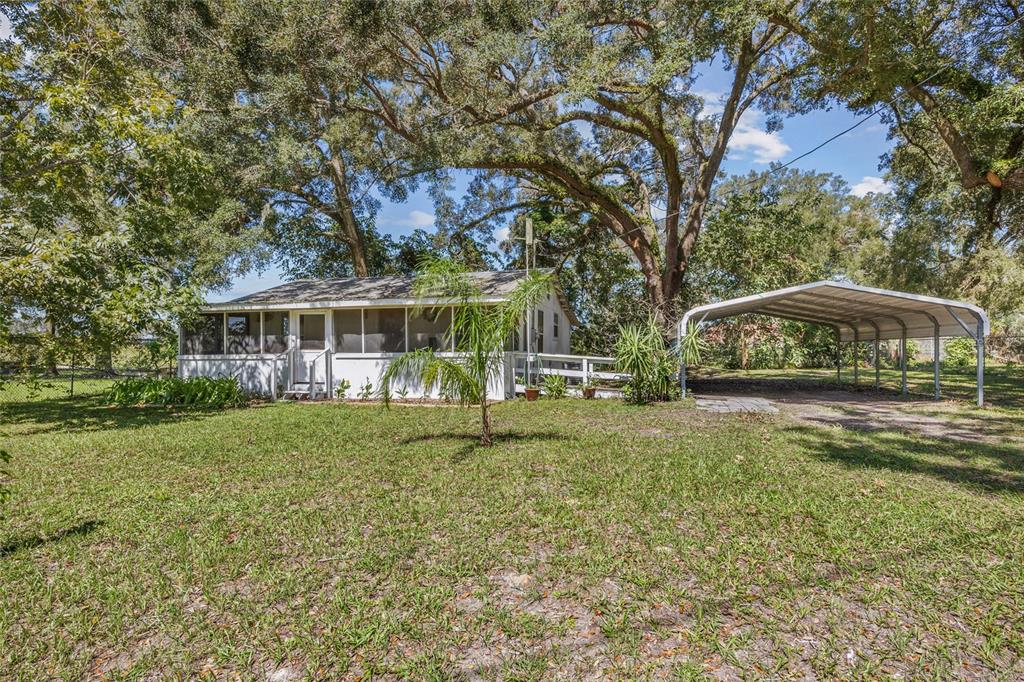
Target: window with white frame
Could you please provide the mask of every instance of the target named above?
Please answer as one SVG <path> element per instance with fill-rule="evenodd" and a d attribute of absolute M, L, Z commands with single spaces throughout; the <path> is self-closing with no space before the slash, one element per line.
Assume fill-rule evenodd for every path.
<path fill-rule="evenodd" d="M 252 354 L 260 352 L 259 324 L 259 312 L 236 312 L 226 314 L 226 328 L 227 354 Z"/>
<path fill-rule="evenodd" d="M 288 349 L 289 322 L 288 311 L 270 311 L 263 313 L 263 353 L 280 354 Z"/>
<path fill-rule="evenodd" d="M 224 315 L 221 313 L 201 314 L 190 324 L 182 328 L 181 341 L 181 354 L 186 355 L 219 355 L 224 353 Z"/>
<path fill-rule="evenodd" d="M 559 313 L 553 313 L 552 322 L 552 335 L 554 339 L 558 339 L 559 337 L 560 320 Z"/>
<path fill-rule="evenodd" d="M 358 309 L 334 310 L 333 317 L 334 349 L 335 353 L 362 353 L 362 310 Z"/>
<path fill-rule="evenodd" d="M 410 350 L 428 348 L 438 351 L 451 351 L 451 324 L 452 316 L 450 307 L 441 307 L 439 308 L 430 308 L 417 312 L 410 309 L 408 317 L 408 337 Z"/>
<path fill-rule="evenodd" d="M 364 353 L 399 353 L 405 351 L 405 322 L 406 312 L 404 308 L 366 308 L 364 312 Z"/>
<path fill-rule="evenodd" d="M 537 339 L 535 352 L 542 353 L 544 352 L 544 315 L 543 310 L 536 310 L 536 326 L 535 330 L 536 338 Z"/>
<path fill-rule="evenodd" d="M 302 350 L 324 350 L 326 346 L 325 319 L 327 315 L 320 313 L 304 313 L 299 315 L 299 348 Z"/>

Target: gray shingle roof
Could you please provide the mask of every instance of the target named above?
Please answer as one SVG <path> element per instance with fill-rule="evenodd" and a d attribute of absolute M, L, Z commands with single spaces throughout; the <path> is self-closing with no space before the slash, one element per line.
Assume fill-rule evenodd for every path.
<path fill-rule="evenodd" d="M 309 279 L 293 281 L 213 306 L 218 309 L 225 309 L 231 306 L 241 306 L 321 303 L 355 301 L 376 301 L 414 299 L 414 276 L 358 277 L 318 280 Z M 526 270 L 484 271 L 468 273 L 469 277 L 485 296 L 503 296 L 512 292 L 519 281 L 525 277 Z"/>

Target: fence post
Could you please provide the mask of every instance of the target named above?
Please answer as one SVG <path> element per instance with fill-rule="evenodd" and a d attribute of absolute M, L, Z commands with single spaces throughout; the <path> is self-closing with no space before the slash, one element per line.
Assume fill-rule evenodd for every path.
<path fill-rule="evenodd" d="M 72 350 L 71 359 L 70 391 L 69 392 L 71 398 L 75 397 L 74 396 L 74 384 L 75 378 L 76 358 L 76 354 Z"/>
<path fill-rule="evenodd" d="M 582 380 L 584 385 L 589 384 L 590 364 L 589 358 L 584 357 L 582 360 Z"/>

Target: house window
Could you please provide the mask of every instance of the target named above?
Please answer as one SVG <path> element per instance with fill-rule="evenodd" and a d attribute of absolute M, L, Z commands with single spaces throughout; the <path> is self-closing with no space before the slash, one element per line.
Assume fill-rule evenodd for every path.
<path fill-rule="evenodd" d="M 409 346 L 411 350 L 423 348 L 429 348 L 438 351 L 447 351 L 451 349 L 451 339 L 450 335 L 451 321 L 451 307 L 426 309 L 417 313 L 410 310 L 408 319 L 409 337 Z"/>
<path fill-rule="evenodd" d="M 366 353 L 396 353 L 405 351 L 405 308 L 369 308 L 364 310 L 364 347 Z"/>
<path fill-rule="evenodd" d="M 279 354 L 287 350 L 288 346 L 289 324 L 288 312 L 264 312 L 263 317 L 263 353 Z"/>
<path fill-rule="evenodd" d="M 224 315 L 220 313 L 200 315 L 194 322 L 182 329 L 182 343 L 181 354 L 186 355 L 219 355 L 224 353 Z"/>
<path fill-rule="evenodd" d="M 324 350 L 326 337 L 325 334 L 325 323 L 326 315 L 322 314 L 299 314 L 299 346 L 301 350 Z"/>
<path fill-rule="evenodd" d="M 553 313 L 552 334 L 554 339 L 559 339 L 559 334 L 560 318 L 558 313 Z"/>
<path fill-rule="evenodd" d="M 338 353 L 362 353 L 362 309 L 349 309 L 333 311 L 334 350 Z"/>
<path fill-rule="evenodd" d="M 535 331 L 537 343 L 535 352 L 542 353 L 544 352 L 544 314 L 542 310 L 536 310 L 536 327 Z"/>
<path fill-rule="evenodd" d="M 259 353 L 259 313 L 246 313 L 228 313 L 226 317 L 227 331 L 227 354 L 246 354 Z"/>

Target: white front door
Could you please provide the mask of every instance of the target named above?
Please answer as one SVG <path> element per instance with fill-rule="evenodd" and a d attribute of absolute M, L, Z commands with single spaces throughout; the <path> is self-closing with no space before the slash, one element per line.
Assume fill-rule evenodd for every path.
<path fill-rule="evenodd" d="M 298 365 L 295 372 L 295 380 L 300 383 L 310 382 L 309 363 L 314 362 L 314 381 L 322 384 L 321 389 L 326 385 L 326 362 L 323 353 L 327 346 L 326 313 L 299 313 L 297 323 L 297 355 Z"/>

